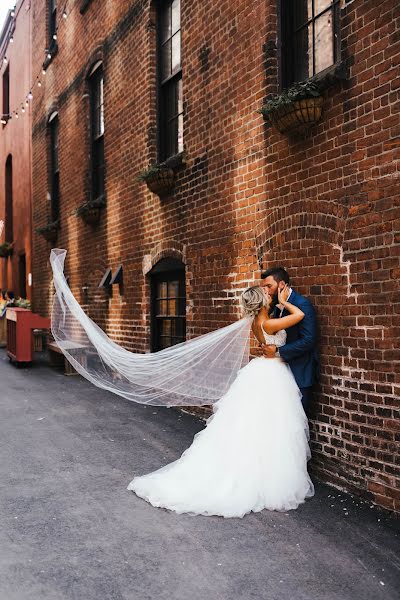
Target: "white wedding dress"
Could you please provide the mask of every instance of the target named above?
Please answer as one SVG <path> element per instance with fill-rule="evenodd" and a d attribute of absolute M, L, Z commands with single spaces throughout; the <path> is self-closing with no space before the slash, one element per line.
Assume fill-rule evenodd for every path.
<path fill-rule="evenodd" d="M 309 497 L 314 496 L 314 488 L 307 471 L 307 462 L 310 458 L 308 422 L 301 403 L 301 394 L 288 365 L 279 358 L 271 359 L 260 357 L 254 359 L 238 372 L 237 377 L 227 392 L 213 407 L 213 414 L 207 421 L 207 427 L 195 435 L 192 444 L 179 459 L 150 474 L 134 478 L 127 488 L 156 507 L 162 507 L 180 513 L 189 513 L 195 515 L 216 515 L 226 517 L 242 517 L 251 511 L 258 512 L 264 509 L 282 511 L 295 509 Z M 272 336 L 265 334 L 267 344 L 282 346 L 286 340 L 286 331 L 281 331 Z"/>

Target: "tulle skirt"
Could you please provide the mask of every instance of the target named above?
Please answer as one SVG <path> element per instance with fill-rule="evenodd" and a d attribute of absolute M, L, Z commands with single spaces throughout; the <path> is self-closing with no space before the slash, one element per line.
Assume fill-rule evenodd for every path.
<path fill-rule="evenodd" d="M 253 360 L 241 370 L 227 393 L 215 404 L 213 413 L 207 421 L 206 428 L 194 436 L 193 443 L 179 459 L 150 474 L 134 478 L 127 488 L 156 507 L 162 507 L 180 513 L 189 513 L 195 515 L 216 515 L 226 517 L 242 517 L 251 511 L 258 512 L 264 509 L 280 511 L 295 509 L 309 497 L 314 496 L 314 488 L 307 471 L 307 462 L 310 457 L 308 421 L 301 404 L 301 395 L 289 367 L 279 359 L 267 359 L 260 357 Z"/>

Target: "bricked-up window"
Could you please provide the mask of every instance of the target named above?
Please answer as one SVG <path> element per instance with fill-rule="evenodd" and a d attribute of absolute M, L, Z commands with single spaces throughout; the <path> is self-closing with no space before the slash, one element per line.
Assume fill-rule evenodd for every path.
<path fill-rule="evenodd" d="M 54 37 L 57 31 L 57 0 L 48 0 L 49 8 L 49 47 L 51 48 L 54 44 L 55 40 Z"/>
<path fill-rule="evenodd" d="M 59 121 L 57 113 L 54 113 L 49 123 L 50 133 L 50 174 L 51 196 L 51 217 L 53 222 L 58 220 L 60 215 L 59 181 L 60 174 L 59 171 Z"/>
<path fill-rule="evenodd" d="M 176 260 L 170 259 L 166 259 L 157 264 L 151 274 L 152 302 L 152 317 L 151 321 L 152 337 L 152 351 L 157 351 L 179 343 L 185 340 L 186 336 L 186 304 L 185 281 L 185 268 L 183 264 Z"/>
<path fill-rule="evenodd" d="M 6 122 L 8 120 L 10 111 L 10 75 L 9 64 L 3 74 L 3 99 L 2 108 L 3 118 Z"/>
<path fill-rule="evenodd" d="M 159 94 L 159 157 L 161 161 L 183 151 L 183 109 L 181 55 L 181 38 L 180 17 L 181 13 L 180 0 L 168 0 L 159 4 L 158 35 L 158 55 L 160 79 Z"/>
<path fill-rule="evenodd" d="M 282 87 L 286 88 L 296 82 L 303 81 L 323 71 L 337 62 L 339 55 L 339 0 L 280 0 L 281 40 L 281 73 Z"/>
<path fill-rule="evenodd" d="M 90 91 L 91 120 L 91 191 L 92 199 L 97 199 L 103 197 L 105 188 L 104 179 L 104 167 L 105 163 L 104 158 L 104 83 L 102 66 L 101 63 L 94 67 L 89 79 Z"/>
<path fill-rule="evenodd" d="M 5 241 L 11 244 L 14 240 L 13 225 L 13 172 L 12 157 L 13 156 L 9 155 L 6 160 L 5 175 Z"/>

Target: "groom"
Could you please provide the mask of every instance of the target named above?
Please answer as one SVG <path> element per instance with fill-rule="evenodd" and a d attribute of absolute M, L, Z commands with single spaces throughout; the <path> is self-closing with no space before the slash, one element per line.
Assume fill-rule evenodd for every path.
<path fill-rule="evenodd" d="M 315 310 L 311 302 L 306 298 L 297 293 L 289 287 L 288 301 L 302 310 L 305 315 L 303 320 L 296 325 L 286 330 L 287 334 L 287 343 L 277 351 L 276 345 L 266 345 L 262 346 L 263 355 L 268 358 L 272 358 L 278 355 L 289 365 L 302 394 L 302 403 L 305 410 L 309 408 L 312 386 L 318 377 L 319 367 L 319 360 L 317 350 L 317 324 Z M 285 285 L 290 286 L 289 274 L 281 267 L 275 267 L 263 272 L 261 276 L 262 280 L 261 287 L 271 296 L 274 307 L 272 315 L 275 319 L 290 314 L 278 304 L 278 290 L 284 289 Z"/>

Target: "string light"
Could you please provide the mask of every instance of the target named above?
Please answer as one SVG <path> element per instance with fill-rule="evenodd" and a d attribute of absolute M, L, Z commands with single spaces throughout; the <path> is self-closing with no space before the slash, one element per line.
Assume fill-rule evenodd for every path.
<path fill-rule="evenodd" d="M 26 97 L 25 103 L 22 102 L 20 112 L 25 114 L 26 108 L 24 107 L 29 107 L 29 102 L 33 100 L 32 90 L 36 82 L 38 87 L 42 87 L 42 83 L 38 74 L 32 84 L 31 90 L 29 92 Z M 0 123 L 4 125 L 10 120 L 14 114 L 17 120 L 19 116 L 18 110 L 15 110 L 8 114 L 0 115 Z M 68 16 L 67 9 L 67 5 L 69 0 L 65 0 L 64 7 L 62 13 L 62 19 L 66 20 Z M 49 49 L 45 48 L 45 53 L 48 60 L 52 60 L 52 55 Z M 59 25 L 57 25 L 55 31 L 53 35 L 53 40 L 57 41 L 58 37 L 58 33 Z M 16 15 L 16 11 L 14 6 L 9 15 L 14 19 Z M 10 44 L 14 43 L 14 36 L 11 32 L 9 39 Z M 43 66 L 41 69 L 42 76 L 46 75 L 46 68 Z M 4 56 L 3 61 L 4 65 L 8 64 L 8 60 L 7 56 Z"/>

